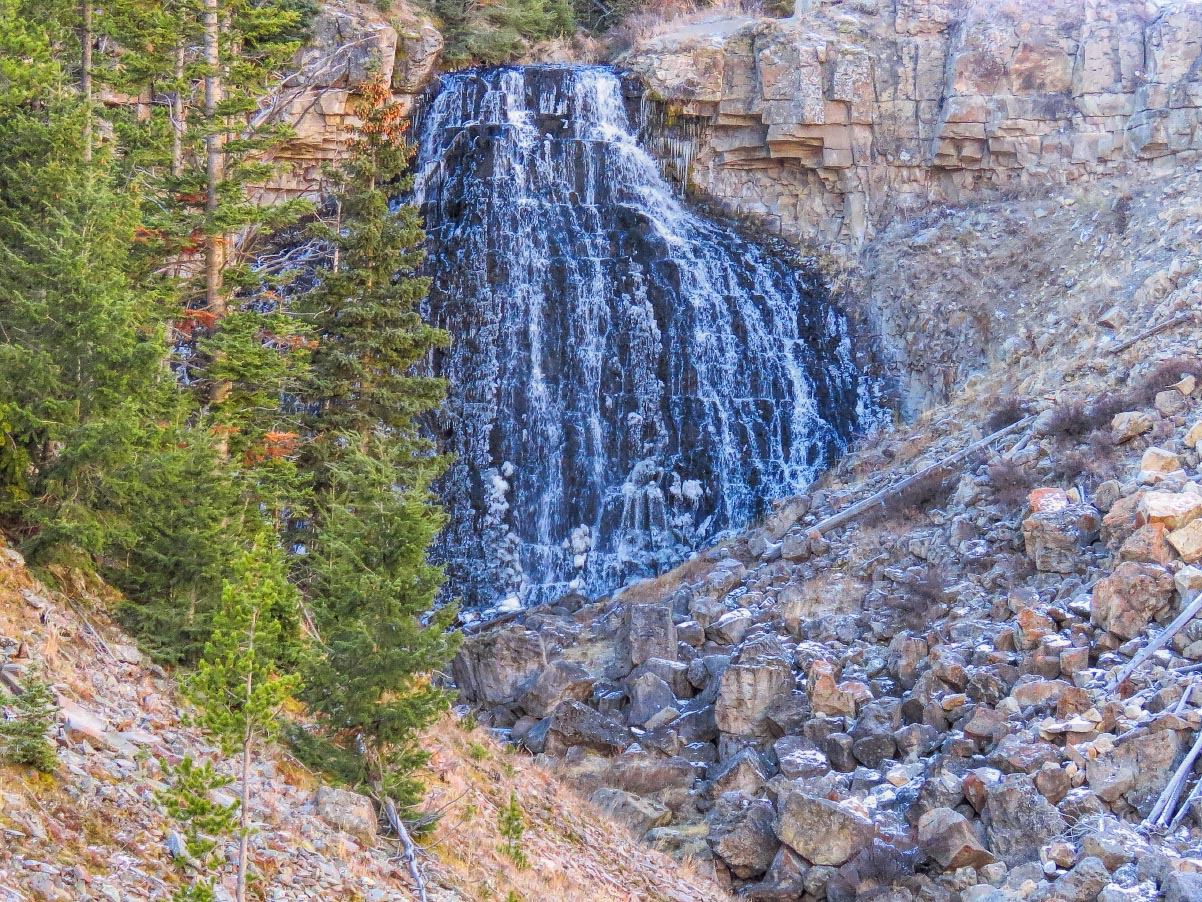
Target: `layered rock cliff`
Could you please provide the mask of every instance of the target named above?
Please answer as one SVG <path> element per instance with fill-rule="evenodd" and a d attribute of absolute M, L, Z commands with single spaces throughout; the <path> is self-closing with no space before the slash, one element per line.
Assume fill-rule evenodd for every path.
<path fill-rule="evenodd" d="M 769 228 L 792 240 L 857 252 L 888 220 L 942 204 L 964 204 L 998 190 L 1025 190 L 1130 174 L 1165 174 L 1194 166 L 1202 149 L 1202 71 L 1202 6 L 1183 0 L 1157 6 L 1131 0 L 1011 0 L 864 0 L 803 2 L 794 17 L 783 20 L 719 17 L 669 26 L 636 44 L 620 61 L 642 77 L 662 106 L 660 142 L 693 186 L 736 212 L 758 214 Z"/>
<path fill-rule="evenodd" d="M 301 195 L 315 197 L 320 191 L 323 165 L 342 160 L 357 119 L 356 103 L 365 85 L 378 78 L 390 86 L 393 98 L 408 114 L 434 72 L 444 40 L 430 17 L 403 0 L 396 0 L 383 9 L 379 4 L 342 0 L 324 3 L 312 25 L 310 39 L 295 59 L 295 70 L 260 104 L 264 118 L 291 125 L 295 134 L 269 155 L 280 166 L 264 192 L 267 199 Z"/>

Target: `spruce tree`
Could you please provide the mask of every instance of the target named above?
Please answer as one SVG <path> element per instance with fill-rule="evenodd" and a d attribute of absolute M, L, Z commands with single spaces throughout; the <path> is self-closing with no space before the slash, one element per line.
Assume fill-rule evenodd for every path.
<path fill-rule="evenodd" d="M 309 670 L 305 698 L 328 726 L 326 756 L 346 778 L 388 798 L 409 802 L 415 793 L 406 775 L 423 760 L 415 736 L 447 706 L 447 695 L 429 684 L 429 674 L 445 665 L 456 648 L 456 636 L 448 632 L 455 612 L 435 605 L 443 574 L 427 560 L 427 550 L 445 521 L 430 488 L 446 465 L 420 431 L 418 417 L 432 409 L 443 396 L 442 383 L 413 371 L 448 336 L 423 322 L 419 309 L 428 283 L 414 274 L 421 259 L 424 237 L 412 207 L 391 207 L 389 196 L 404 189 L 409 153 L 401 138 L 401 115 L 381 82 L 369 89 L 352 160 L 333 174 L 335 221 L 317 229 L 335 249 L 334 264 L 311 293 L 298 301 L 297 309 L 311 317 L 316 340 L 307 395 L 306 452 L 302 460 L 315 482 L 313 512 L 300 539 L 307 551 L 299 566 L 323 639 Z"/>
<path fill-rule="evenodd" d="M 234 831 L 239 813 L 238 803 L 228 807 L 215 800 L 214 794 L 232 783 L 232 779 L 218 773 L 210 761 L 198 765 L 191 757 L 186 757 L 177 765 L 163 767 L 170 784 L 156 796 L 169 816 L 179 823 L 183 832 L 182 848 L 173 850 L 177 865 L 191 873 L 188 882 L 173 893 L 172 902 L 216 902 L 217 873 L 222 859 L 222 847 L 226 838 Z"/>
<path fill-rule="evenodd" d="M 55 721 L 57 707 L 52 690 L 36 671 L 22 680 L 22 693 L 16 697 L 13 705 L 14 711 L 10 718 L 0 717 L 0 759 L 14 764 L 30 766 L 41 772 L 50 773 L 57 769 L 58 761 L 54 746 L 48 737 Z"/>
<path fill-rule="evenodd" d="M 399 441 L 411 442 L 415 453 L 424 453 L 429 447 L 418 439 L 417 418 L 435 407 L 446 393 L 443 381 L 414 374 L 414 369 L 434 348 L 447 346 L 450 336 L 423 321 L 420 309 L 430 282 L 414 274 L 424 255 L 424 236 L 418 212 L 412 205 L 392 206 L 390 198 L 408 189 L 411 151 L 402 139 L 404 124 L 401 107 L 389 101 L 389 86 L 378 80 L 364 89 L 362 123 L 352 143 L 349 162 L 328 174 L 334 214 L 312 228 L 334 248 L 334 264 L 314 290 L 296 302 L 297 311 L 308 316 L 318 340 L 311 359 L 307 398 L 313 409 L 308 425 L 316 444 L 316 453 L 336 456 L 343 435 L 386 429 Z"/>

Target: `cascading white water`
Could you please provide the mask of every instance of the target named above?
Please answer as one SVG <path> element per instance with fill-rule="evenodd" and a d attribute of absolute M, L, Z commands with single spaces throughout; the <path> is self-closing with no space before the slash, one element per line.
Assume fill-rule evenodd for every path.
<path fill-rule="evenodd" d="M 429 241 L 430 318 L 455 338 L 433 363 L 451 386 L 437 429 L 445 449 L 457 455 L 442 490 L 451 518 L 440 547 L 453 591 L 472 605 L 540 602 L 574 590 L 595 596 L 634 576 L 657 572 L 723 529 L 746 524 L 762 512 L 767 499 L 797 493 L 843 448 L 855 426 L 858 384 L 845 323 L 815 280 L 767 248 L 688 210 L 636 139 L 621 78 L 608 68 L 541 66 L 468 71 L 445 76 L 419 118 L 415 199 L 424 214 Z"/>

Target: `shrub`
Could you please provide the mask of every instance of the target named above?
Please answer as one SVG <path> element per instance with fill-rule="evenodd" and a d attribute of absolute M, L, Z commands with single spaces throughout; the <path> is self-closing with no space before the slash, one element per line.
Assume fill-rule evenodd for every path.
<path fill-rule="evenodd" d="M 1165 390 L 1182 379 L 1185 375 L 1192 375 L 1197 379 L 1202 380 L 1202 359 L 1195 357 L 1181 356 L 1158 364 L 1141 378 L 1138 383 L 1127 393 L 1128 410 L 1134 407 L 1147 407 L 1153 405 L 1157 393 Z"/>
<path fill-rule="evenodd" d="M 904 850 L 877 837 L 870 845 L 841 867 L 828 883 L 827 896 L 829 902 L 859 902 L 887 895 L 893 884 L 914 873 L 917 856 L 917 852 Z"/>
<path fill-rule="evenodd" d="M 1118 450 L 1108 426 L 1096 429 L 1087 436 L 1084 447 L 1076 448 L 1062 455 L 1055 463 L 1053 472 L 1056 477 L 1064 481 L 1072 482 L 1084 478 L 1094 481 L 1101 481 L 1114 476 L 1117 470 Z"/>
<path fill-rule="evenodd" d="M 906 627 L 916 630 L 922 630 L 946 610 L 948 593 L 947 574 L 944 568 L 937 564 L 928 564 L 917 577 L 898 594 L 892 597 L 890 603 Z"/>
<path fill-rule="evenodd" d="M 1014 396 L 1007 396 L 998 403 L 991 412 L 985 423 L 986 433 L 991 434 L 1017 422 L 1027 415 L 1027 403 Z"/>
<path fill-rule="evenodd" d="M 1003 504 L 1012 507 L 1020 505 L 1025 502 L 1030 492 L 1036 483 L 1036 479 L 1021 465 L 1011 460 L 1002 459 L 988 467 L 989 481 L 997 500 Z"/>
<path fill-rule="evenodd" d="M 937 507 L 946 501 L 957 481 L 957 472 L 945 470 L 933 470 L 885 499 L 881 505 L 866 513 L 860 522 L 869 525 L 873 525 L 910 519 L 933 507 Z"/>

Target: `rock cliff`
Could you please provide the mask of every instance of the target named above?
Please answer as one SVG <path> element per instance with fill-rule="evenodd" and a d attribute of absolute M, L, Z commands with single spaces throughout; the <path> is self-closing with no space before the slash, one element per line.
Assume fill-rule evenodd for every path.
<path fill-rule="evenodd" d="M 1133 0 L 813 0 L 799 0 L 796 16 L 783 20 L 734 17 L 688 20 L 640 40 L 619 62 L 642 76 L 661 106 L 660 144 L 693 186 L 736 212 L 758 214 L 771 229 L 792 240 L 857 252 L 887 221 L 939 205 L 977 201 L 989 192 L 1032 190 L 1130 174 L 1166 174 L 1194 167 L 1202 150 L 1202 70 L 1202 6 L 1183 0 L 1155 6 Z"/>
<path fill-rule="evenodd" d="M 394 100 L 409 112 L 434 71 L 444 40 L 429 16 L 402 0 L 396 0 L 385 10 L 378 5 L 347 0 L 324 2 L 312 25 L 311 37 L 295 59 L 295 70 L 260 104 L 264 118 L 289 124 L 296 133 L 269 155 L 280 166 L 272 182 L 265 186 L 264 195 L 267 200 L 300 195 L 315 196 L 319 193 L 323 164 L 335 162 L 344 154 L 356 117 L 356 102 L 364 85 L 377 78 L 390 85 Z"/>

